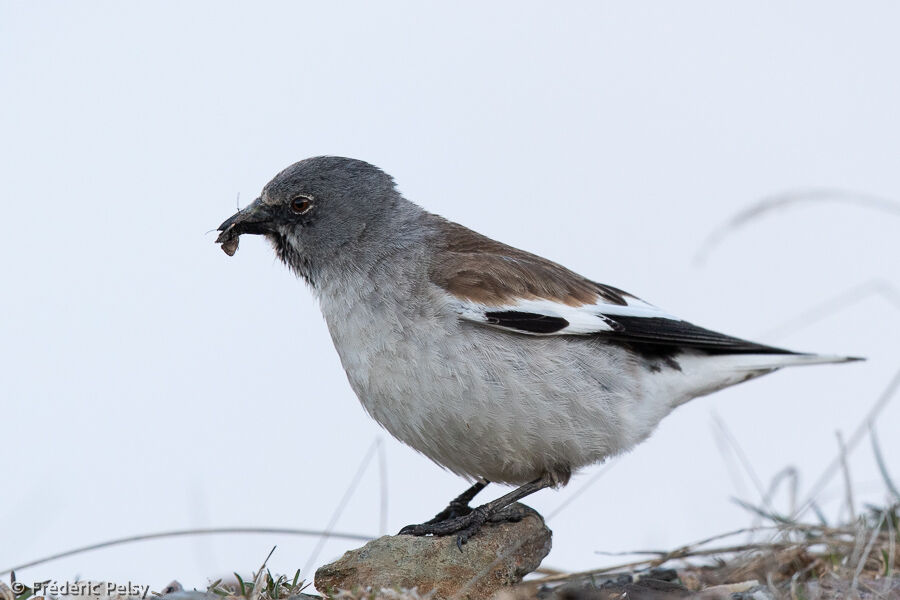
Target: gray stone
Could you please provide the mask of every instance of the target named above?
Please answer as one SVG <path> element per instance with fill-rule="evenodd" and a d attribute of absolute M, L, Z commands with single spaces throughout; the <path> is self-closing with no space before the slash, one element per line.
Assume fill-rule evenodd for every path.
<path fill-rule="evenodd" d="M 539 514 L 531 508 L 520 505 L 528 515 L 520 521 L 513 523 L 487 524 L 459 550 L 454 536 L 440 537 L 418 537 L 407 535 L 385 536 L 370 542 L 361 548 L 349 551 L 337 561 L 322 567 L 315 574 L 315 588 L 321 592 L 340 590 L 398 588 L 416 588 L 421 593 L 431 593 L 433 600 L 485 599 L 503 586 L 513 585 L 539 566 L 542 560 L 550 551 L 552 534 Z"/>

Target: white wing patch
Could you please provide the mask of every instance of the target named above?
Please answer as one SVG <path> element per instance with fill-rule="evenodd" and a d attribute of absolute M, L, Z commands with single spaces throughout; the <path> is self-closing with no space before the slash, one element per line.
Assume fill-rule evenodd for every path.
<path fill-rule="evenodd" d="M 520 299 L 515 302 L 500 306 L 489 306 L 453 297 L 455 307 L 461 318 L 506 330 L 533 335 L 585 335 L 615 331 L 617 326 L 613 323 L 614 316 L 678 319 L 655 307 L 638 299 L 629 297 L 627 306 L 600 302 L 576 306 L 548 299 Z"/>

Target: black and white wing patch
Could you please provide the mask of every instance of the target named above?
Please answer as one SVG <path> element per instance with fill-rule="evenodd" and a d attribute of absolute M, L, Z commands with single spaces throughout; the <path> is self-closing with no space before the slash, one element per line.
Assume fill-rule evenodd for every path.
<path fill-rule="evenodd" d="M 454 298 L 456 309 L 462 318 L 507 330 L 534 335 L 586 335 L 615 331 L 617 325 L 609 319 L 612 313 L 621 313 L 636 317 L 667 316 L 664 312 L 634 298 L 632 304 L 610 304 L 599 301 L 595 303 L 577 305 L 549 299 L 518 299 L 499 306 L 489 306 L 476 302 L 459 298 Z"/>
<path fill-rule="evenodd" d="M 794 354 L 789 351 L 744 340 L 699 327 L 670 315 L 659 309 L 636 298 L 628 296 L 626 304 L 605 303 L 601 300 L 593 304 L 572 305 L 548 299 L 523 299 L 504 306 L 485 306 L 474 302 L 457 299 L 457 308 L 461 318 L 511 332 L 535 336 L 558 335 L 597 336 L 616 342 L 642 347 L 658 346 L 660 350 L 682 348 L 692 348 L 712 354 Z"/>

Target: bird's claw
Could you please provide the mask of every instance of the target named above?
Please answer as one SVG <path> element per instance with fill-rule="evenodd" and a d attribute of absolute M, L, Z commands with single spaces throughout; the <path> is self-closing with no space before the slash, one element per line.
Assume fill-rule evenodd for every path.
<path fill-rule="evenodd" d="M 473 511 L 472 507 L 459 502 L 453 501 L 443 510 L 430 520 L 425 522 L 426 525 L 431 525 L 455 518 L 462 517 L 467 515 Z"/>
<path fill-rule="evenodd" d="M 457 547 L 462 552 L 462 546 L 478 532 L 483 524 L 489 520 L 490 515 L 481 507 L 472 509 L 466 514 L 435 522 L 430 521 L 422 524 L 414 525 L 409 525 L 401 529 L 398 535 L 406 535 L 423 536 L 427 535 L 442 536 L 457 534 Z"/>
<path fill-rule="evenodd" d="M 398 535 L 412 535 L 423 536 L 432 533 L 427 527 L 466 516 L 474 510 L 467 504 L 454 500 L 443 510 L 431 519 L 421 524 L 407 525 L 401 529 Z"/>
<path fill-rule="evenodd" d="M 457 533 L 456 544 L 459 551 L 462 552 L 463 550 L 462 546 L 472 537 L 479 531 L 483 523 L 477 523 Z"/>

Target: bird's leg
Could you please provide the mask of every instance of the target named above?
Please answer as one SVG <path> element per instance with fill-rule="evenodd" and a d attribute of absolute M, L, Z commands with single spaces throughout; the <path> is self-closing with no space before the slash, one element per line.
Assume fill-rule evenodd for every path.
<path fill-rule="evenodd" d="M 402 528 L 398 535 L 410 533 L 414 528 L 439 523 L 454 518 L 463 516 L 470 513 L 473 509 L 468 505 L 474 497 L 490 483 L 488 480 L 481 480 L 473 484 L 473 485 L 451 501 L 445 509 L 440 512 L 434 517 L 421 525 L 409 525 Z"/>
<path fill-rule="evenodd" d="M 473 511 L 469 504 L 476 495 L 486 487 L 489 481 L 485 480 L 483 481 L 478 481 L 450 502 L 446 508 L 440 512 L 434 517 L 425 523 L 427 525 L 438 523 L 456 517 L 463 516 Z"/>
<path fill-rule="evenodd" d="M 544 488 L 551 487 L 555 484 L 554 478 L 548 474 L 538 479 L 524 485 L 494 500 L 470 510 L 467 514 L 450 518 L 439 522 L 432 522 L 404 527 L 400 533 L 421 536 L 428 535 L 441 536 L 457 534 L 457 546 L 461 550 L 463 544 L 476 534 L 484 523 L 519 519 L 523 516 L 516 511 L 506 510 L 510 505 L 527 496 Z"/>

